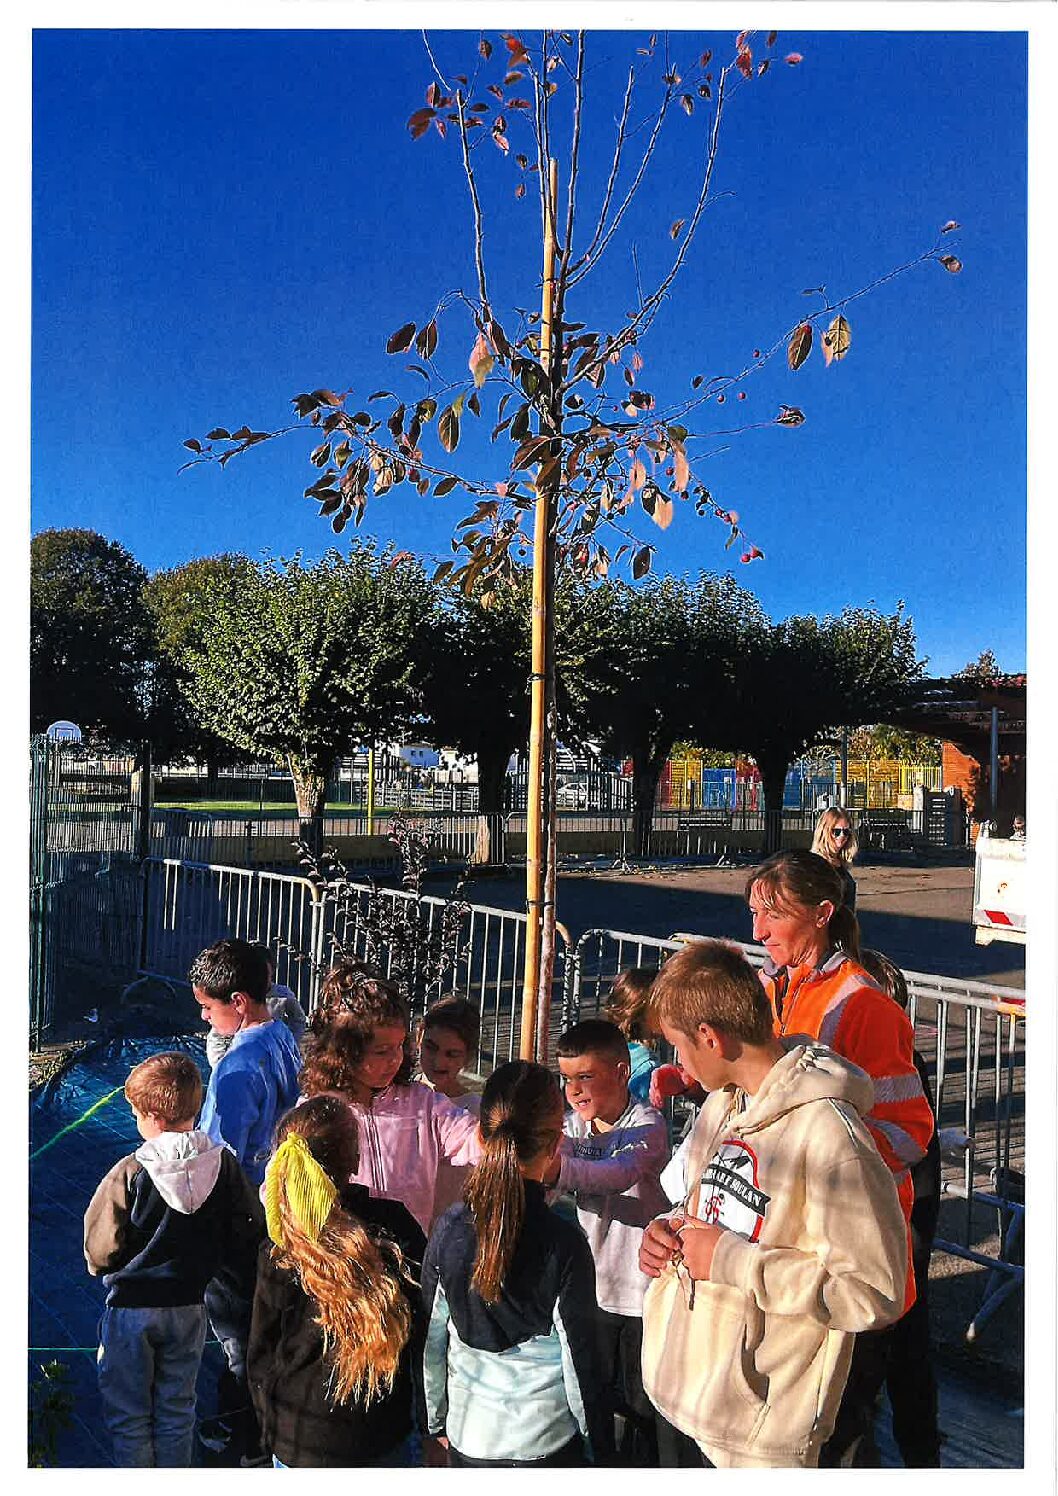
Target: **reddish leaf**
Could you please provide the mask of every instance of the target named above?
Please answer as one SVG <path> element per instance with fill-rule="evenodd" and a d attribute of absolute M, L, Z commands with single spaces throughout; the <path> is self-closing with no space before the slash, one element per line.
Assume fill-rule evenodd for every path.
<path fill-rule="evenodd" d="M 777 39 L 777 31 L 771 30 L 768 35 L 766 45 L 770 48 L 774 46 Z"/>
<path fill-rule="evenodd" d="M 412 139 L 416 139 L 425 134 L 435 116 L 435 111 L 431 108 L 424 108 L 413 113 L 407 123 Z"/>
<path fill-rule="evenodd" d="M 528 59 L 528 52 L 519 37 L 512 35 L 504 35 L 504 40 L 510 55 L 508 60 L 510 67 Z"/>
<path fill-rule="evenodd" d="M 447 452 L 452 453 L 458 445 L 460 432 L 459 418 L 450 405 L 441 413 L 438 423 L 438 435 L 442 446 Z"/>
<path fill-rule="evenodd" d="M 787 55 L 784 60 L 788 64 L 792 66 L 799 64 L 804 60 L 802 54 L 794 52 Z"/>
<path fill-rule="evenodd" d="M 656 497 L 651 517 L 661 530 L 666 530 L 670 526 L 674 513 L 673 501 L 659 492 Z"/>
<path fill-rule="evenodd" d="M 942 228 L 940 232 L 944 234 L 957 230 L 960 226 L 958 222 L 954 220 L 949 220 Z"/>
<path fill-rule="evenodd" d="M 770 59 L 765 59 L 758 65 L 757 72 L 757 76 L 759 77 L 765 74 L 769 69 L 771 64 Z"/>
<path fill-rule="evenodd" d="M 632 575 L 635 580 L 639 580 L 649 572 L 651 564 L 651 550 L 650 546 L 645 546 L 636 552 L 632 564 Z"/>
<path fill-rule="evenodd" d="M 509 141 L 506 136 L 494 129 L 492 133 L 492 137 L 496 146 L 500 149 L 502 153 L 507 154 L 510 148 Z"/>
<path fill-rule="evenodd" d="M 670 226 L 670 237 L 674 240 L 678 238 L 685 224 L 686 219 L 678 219 Z"/>
<path fill-rule="evenodd" d="M 789 426 L 798 426 L 804 423 L 805 419 L 804 413 L 798 408 L 781 405 L 779 416 L 775 418 L 777 423 Z"/>
<path fill-rule="evenodd" d="M 694 100 L 691 95 L 686 93 L 681 96 L 680 103 L 685 112 L 688 116 L 692 115 L 694 110 Z"/>
<path fill-rule="evenodd" d="M 953 255 L 945 255 L 940 257 L 940 262 L 949 273 L 959 273 L 963 267 L 961 260 L 957 257 Z"/>
<path fill-rule="evenodd" d="M 202 453 L 202 447 L 201 442 L 196 439 L 187 439 L 182 443 L 185 447 L 193 452 L 198 453 Z"/>
<path fill-rule="evenodd" d="M 736 59 L 736 65 L 744 77 L 748 79 L 752 78 L 753 74 L 753 62 L 751 50 L 747 47 L 738 52 Z"/>
<path fill-rule="evenodd" d="M 434 489 L 434 495 L 441 498 L 450 492 L 456 487 L 458 480 L 456 477 L 450 475 L 439 480 Z"/>
<path fill-rule="evenodd" d="M 409 348 L 415 335 L 417 325 L 410 321 L 389 337 L 386 347 L 387 354 L 393 354 L 403 352 Z"/>
<path fill-rule="evenodd" d="M 689 465 L 684 448 L 680 445 L 675 445 L 673 450 L 674 464 L 674 479 L 677 489 L 682 492 L 687 489 L 690 479 L 690 472 Z"/>
<path fill-rule="evenodd" d="M 488 39 L 483 37 L 479 42 L 478 46 L 478 50 L 483 59 L 487 60 L 491 57 L 493 49 L 492 43 Z"/>
<path fill-rule="evenodd" d="M 515 189 L 515 194 L 516 199 L 520 199 L 524 197 L 526 192 L 526 188 L 524 183 L 518 183 Z"/>
<path fill-rule="evenodd" d="M 807 358 L 811 349 L 813 337 L 812 326 L 808 323 L 803 323 L 796 329 L 791 337 L 787 351 L 789 368 L 794 371 L 801 367 Z"/>

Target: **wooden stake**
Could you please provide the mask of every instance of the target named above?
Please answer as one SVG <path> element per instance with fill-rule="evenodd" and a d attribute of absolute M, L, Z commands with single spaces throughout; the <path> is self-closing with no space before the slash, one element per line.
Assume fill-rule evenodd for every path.
<path fill-rule="evenodd" d="M 542 953 L 544 946 L 546 868 L 554 856 L 552 775 L 551 764 L 554 755 L 553 716 L 548 697 L 553 698 L 553 620 L 551 606 L 554 572 L 554 492 L 558 469 L 552 464 L 545 482 L 541 483 L 538 474 L 534 521 L 532 614 L 531 713 L 528 778 L 526 887 L 527 923 L 519 1057 L 532 1061 L 538 1056 L 537 1035 L 542 978 L 546 973 L 550 995 L 550 960 L 542 970 Z M 545 214 L 542 313 L 540 339 L 540 362 L 547 378 L 551 376 L 557 198 L 557 161 L 550 160 L 549 211 Z M 553 887 L 550 917 L 553 944 Z M 550 814 L 552 836 L 547 834 Z"/>

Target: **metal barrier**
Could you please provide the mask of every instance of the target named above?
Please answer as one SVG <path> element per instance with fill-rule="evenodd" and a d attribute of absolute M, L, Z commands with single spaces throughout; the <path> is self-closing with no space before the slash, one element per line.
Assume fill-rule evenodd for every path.
<path fill-rule="evenodd" d="M 316 981 L 312 960 L 319 948 L 320 917 L 315 887 L 308 879 L 245 868 L 150 858 L 141 865 L 145 882 L 140 973 L 186 985 L 188 968 L 201 949 L 219 939 L 233 937 L 264 943 L 276 954 L 276 980 L 290 986 L 307 1011 L 315 1000 Z"/>
<path fill-rule="evenodd" d="M 362 959 L 368 950 L 370 899 L 410 916 L 416 907 L 422 944 L 426 949 L 439 931 L 450 901 L 393 889 L 372 890 L 367 884 L 353 884 L 344 912 L 330 899 L 321 899 L 311 881 L 294 875 L 150 858 L 143 863 L 145 886 L 141 972 L 184 985 L 191 962 L 203 947 L 222 937 L 238 937 L 267 944 L 277 955 L 277 980 L 290 985 L 308 1012 L 315 1004 L 320 974 L 329 966 L 336 942 Z M 481 1038 L 473 1069 L 481 1076 L 518 1054 L 526 914 L 467 904 L 461 919 L 459 958 L 455 969 L 440 981 L 432 981 L 428 969 L 410 982 L 413 1011 L 452 991 L 468 997 L 481 1011 Z M 560 925 L 558 931 L 549 1040 L 552 1045 L 561 1031 L 568 938 Z M 387 976 L 403 954 L 382 944 L 374 955 Z"/>
<path fill-rule="evenodd" d="M 1021 1234 L 1024 1205 L 1025 1112 L 1025 994 L 1014 988 L 905 971 L 916 1045 L 933 1077 L 937 1125 L 942 1144 L 942 1195 L 961 1204 L 951 1223 L 955 1229 L 935 1242 L 935 1249 L 976 1262 L 992 1270 L 982 1305 L 967 1333 L 969 1339 L 1000 1303 L 1022 1283 Z M 697 936 L 681 932 L 668 940 L 597 928 L 583 933 L 568 961 L 563 1004 L 564 1023 L 598 1014 L 605 1004 L 613 976 L 627 966 L 660 967 L 666 956 Z M 999 1240 L 998 1256 L 977 1251 L 974 1242 L 989 1233 L 982 1217 L 996 1211 Z M 735 941 L 752 965 L 760 967 L 767 957 L 763 947 Z"/>

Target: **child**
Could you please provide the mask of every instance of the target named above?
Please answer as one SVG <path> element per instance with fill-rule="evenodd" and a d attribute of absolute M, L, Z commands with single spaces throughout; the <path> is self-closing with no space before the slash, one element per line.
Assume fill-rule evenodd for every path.
<path fill-rule="evenodd" d="M 437 1216 L 436 1191 L 439 1161 L 446 1158 L 454 1164 L 475 1163 L 480 1156 L 476 1119 L 435 1090 L 411 1079 L 408 1011 L 395 986 L 369 974 L 358 963 L 344 962 L 331 969 L 321 986 L 319 1003 L 309 1022 L 308 1055 L 301 1074 L 301 1089 L 306 1096 L 335 1092 L 353 1105 L 360 1125 L 360 1162 L 352 1180 L 367 1186 L 373 1196 L 401 1200 L 425 1232 Z"/>
<path fill-rule="evenodd" d="M 627 1041 L 631 1069 L 627 1088 L 633 1100 L 649 1105 L 651 1076 L 658 1068 L 660 1061 L 649 1041 L 651 1037 L 646 1021 L 650 990 L 656 973 L 654 968 L 632 967 L 619 972 L 613 981 L 605 1016 L 618 1027 Z"/>
<path fill-rule="evenodd" d="M 476 1118 L 480 1109 L 480 1095 L 465 1089 L 461 1080 L 461 1074 L 471 1055 L 477 1052 L 480 1035 L 480 1013 L 467 999 L 451 996 L 440 1000 L 428 1009 L 420 1024 L 419 1039 L 419 1067 L 424 1083 Z M 461 1200 L 471 1164 L 454 1164 L 443 1156 L 439 1161 L 435 1190 L 433 1218 L 437 1219 L 452 1204 Z"/>
<path fill-rule="evenodd" d="M 498 1067 L 485 1085 L 481 1109 L 482 1160 L 470 1176 L 465 1202 L 446 1211 L 431 1235 L 423 1268 L 422 1293 L 429 1318 L 424 1363 L 427 1431 L 447 1443 L 450 1466 L 571 1466 L 584 1464 L 582 1436 L 588 1438 L 596 1463 L 606 1462 L 613 1442 L 594 1339 L 595 1282 L 591 1253 L 580 1229 L 548 1209 L 542 1179 L 551 1167 L 562 1135 L 563 1100 L 554 1077 L 542 1066 L 518 1060 Z"/>
<path fill-rule="evenodd" d="M 399 1202 L 371 1199 L 365 1187 L 347 1182 L 358 1163 L 358 1127 L 349 1107 L 337 1097 L 319 1096 L 290 1111 L 278 1124 L 276 1151 L 266 1169 L 265 1197 L 270 1241 L 261 1245 L 248 1355 L 250 1391 L 275 1467 L 403 1466 L 411 1463 L 413 1447 L 413 1367 L 421 1361 L 423 1315 L 414 1286 L 426 1244 L 422 1231 Z"/>
<path fill-rule="evenodd" d="M 200 1123 L 203 1130 L 232 1149 L 253 1184 L 262 1184 L 276 1119 L 297 1100 L 301 1055 L 287 1026 L 271 1017 L 266 1001 L 270 983 L 269 959 L 264 948 L 238 939 L 221 940 L 199 954 L 189 971 L 189 978 L 203 1017 L 218 1034 L 230 1037 L 230 1045 L 211 1073 Z"/>
<path fill-rule="evenodd" d="M 576 1196 L 577 1216 L 593 1254 L 597 1283 L 596 1334 L 606 1391 L 625 1425 L 620 1454 L 638 1463 L 658 1464 L 653 1411 L 643 1391 L 641 1377 L 642 1307 L 647 1281 L 637 1266 L 643 1228 L 669 1205 L 658 1180 L 669 1154 L 667 1125 L 659 1112 L 629 1096 L 629 1047 L 618 1026 L 597 1018 L 574 1025 L 560 1037 L 556 1051 L 568 1105 L 561 1151 L 546 1182 Z"/>
<path fill-rule="evenodd" d="M 269 986 L 265 1001 L 271 1018 L 282 1021 L 289 1029 L 296 1043 L 299 1044 L 307 1024 L 307 1017 L 292 989 L 288 986 L 275 983 L 275 962 L 267 946 L 254 947 L 263 951 L 268 964 Z M 215 1067 L 231 1045 L 233 1034 L 222 1033 L 211 1027 L 206 1038 L 206 1057 L 211 1067 Z"/>
<path fill-rule="evenodd" d="M 239 939 L 225 939 L 204 950 L 190 967 L 189 978 L 204 1019 L 219 1033 L 231 1036 L 231 1045 L 212 1070 L 199 1123 L 202 1130 L 232 1149 L 253 1185 L 261 1186 L 277 1119 L 296 1102 L 301 1055 L 287 1026 L 271 1017 L 266 1002 L 269 985 L 269 966 L 266 950 Z M 265 1458 L 258 1445 L 257 1428 L 247 1393 L 245 1357 L 249 1330 L 255 1253 L 250 1262 L 227 1261 L 207 1288 L 206 1305 L 211 1324 L 224 1349 L 229 1368 L 218 1387 L 218 1416 L 234 1428 L 229 1455 L 234 1462 L 260 1463 Z"/>
<path fill-rule="evenodd" d="M 928 1300 L 930 1258 L 938 1219 L 941 1188 L 940 1144 L 935 1129 L 925 1156 L 911 1170 L 915 1196 L 910 1218 L 912 1257 L 916 1291 L 915 1302 L 892 1328 L 885 1383 L 892 1411 L 893 1434 L 906 1468 L 936 1468 L 940 1466 L 940 1436 L 938 1428 L 938 1397 L 932 1362 Z M 861 966 L 906 1012 L 909 991 L 903 973 L 883 953 L 865 948 L 860 957 Z M 922 1055 L 915 1049 L 914 1060 L 931 1110 L 936 1114 L 928 1072 Z"/>
<path fill-rule="evenodd" d="M 206 1315 L 203 1303 L 207 1282 L 229 1255 L 256 1249 L 263 1227 L 260 1206 L 234 1156 L 194 1126 L 203 1091 L 198 1068 L 188 1055 L 162 1052 L 144 1061 L 130 1071 L 124 1090 L 144 1143 L 110 1170 L 96 1190 L 84 1218 L 84 1252 L 90 1274 L 102 1276 L 108 1294 L 101 1322 L 97 1366 L 104 1421 L 112 1438 L 116 1465 L 187 1467 L 191 1462 L 196 1405 L 195 1387 L 205 1339 Z"/>
<path fill-rule="evenodd" d="M 773 1032 L 771 1006 L 752 968 L 736 948 L 706 939 L 687 945 L 666 962 L 653 986 L 651 1012 L 668 1042 L 678 1047 L 681 1063 L 710 1093 L 698 1117 L 688 1161 L 690 1189 L 682 1210 L 647 1227 L 640 1254 L 641 1268 L 653 1279 L 644 1302 L 643 1386 L 664 1416 L 698 1443 L 708 1465 L 728 1467 L 814 1467 L 836 1416 L 856 1333 L 897 1319 L 903 1307 L 907 1268 L 906 1225 L 894 1182 L 862 1119 L 873 1103 L 872 1083 L 865 1073 L 817 1043 L 796 1043 L 788 1052 Z"/>
<path fill-rule="evenodd" d="M 480 1033 L 480 1011 L 467 1000 L 452 995 L 437 1001 L 426 1012 L 419 1027 L 419 1067 L 423 1082 L 463 1109 L 478 1115 L 480 1107 L 480 1095 L 467 1091 L 460 1078 L 470 1058 L 478 1049 Z"/>

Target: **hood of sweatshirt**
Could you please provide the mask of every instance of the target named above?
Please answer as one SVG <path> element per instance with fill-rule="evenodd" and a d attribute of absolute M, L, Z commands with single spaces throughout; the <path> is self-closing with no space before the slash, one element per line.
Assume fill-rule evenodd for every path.
<path fill-rule="evenodd" d="M 204 1131 L 164 1133 L 142 1144 L 135 1154 L 166 1204 L 178 1213 L 188 1215 L 194 1214 L 210 1196 L 219 1175 L 224 1146 L 213 1141 Z"/>
<path fill-rule="evenodd" d="M 863 1117 L 871 1110 L 874 1098 L 873 1082 L 867 1073 L 825 1046 L 814 1043 L 800 1043 L 786 1053 L 771 1069 L 757 1093 L 749 1099 L 745 1111 L 727 1123 L 731 1129 L 745 1135 L 762 1129 L 798 1107 L 823 1099 L 831 1099 L 849 1104 Z"/>

